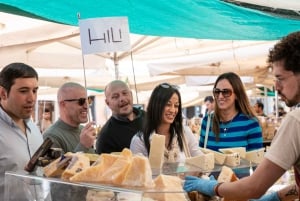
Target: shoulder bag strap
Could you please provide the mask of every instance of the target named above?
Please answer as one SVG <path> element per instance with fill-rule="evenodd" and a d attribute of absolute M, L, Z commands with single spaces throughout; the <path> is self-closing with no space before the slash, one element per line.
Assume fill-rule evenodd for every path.
<path fill-rule="evenodd" d="M 204 148 L 208 147 L 207 146 L 208 136 L 210 127 L 211 119 L 211 115 L 209 112 L 208 116 L 206 128 L 206 130 L 204 142 Z"/>

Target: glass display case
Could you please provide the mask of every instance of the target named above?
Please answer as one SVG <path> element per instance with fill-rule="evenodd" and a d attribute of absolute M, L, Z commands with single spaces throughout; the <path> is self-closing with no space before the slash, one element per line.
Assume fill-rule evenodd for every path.
<path fill-rule="evenodd" d="M 31 174 L 24 172 L 5 172 L 5 197 L 4 201 L 128 201 L 174 201 L 178 200 L 182 201 L 186 200 L 186 201 L 190 200 L 187 194 L 181 189 L 175 188 L 161 189 L 147 189 L 135 187 L 123 186 L 118 186 L 109 184 L 89 183 L 76 183 L 65 181 L 59 178 L 48 178 L 43 175 L 42 168 L 39 167 L 35 174 Z M 191 175 L 198 176 L 207 173 L 218 173 L 221 171 L 222 165 L 215 165 L 214 169 L 205 172 L 195 166 L 179 163 L 165 163 L 159 174 L 174 176 L 181 178 L 183 180 L 186 175 Z M 245 169 L 250 171 L 252 165 L 247 161 L 241 158 L 241 164 L 236 167 L 232 167 L 233 170 Z M 153 178 L 157 177 L 159 175 L 153 175 Z"/>
<path fill-rule="evenodd" d="M 181 198 L 177 200 L 189 200 L 187 195 L 185 192 L 171 189 L 166 190 L 162 189 L 161 190 L 147 189 L 128 187 L 120 187 L 107 184 L 77 183 L 67 182 L 57 178 L 51 178 L 18 172 L 5 172 L 5 197 L 4 201 L 128 201 L 148 201 L 161 200 L 176 201 L 175 197 Z"/>

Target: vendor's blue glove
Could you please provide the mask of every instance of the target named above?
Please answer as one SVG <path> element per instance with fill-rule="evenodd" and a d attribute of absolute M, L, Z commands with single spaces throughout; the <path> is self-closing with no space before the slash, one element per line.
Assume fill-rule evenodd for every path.
<path fill-rule="evenodd" d="M 209 196 L 213 196 L 216 195 L 214 189 L 218 182 L 217 182 L 213 176 L 211 176 L 209 180 L 207 179 L 203 179 L 193 176 L 186 176 L 185 178 L 184 187 L 183 187 L 185 191 L 189 192 L 192 191 L 197 191 L 201 193 L 205 194 Z"/>
<path fill-rule="evenodd" d="M 280 201 L 280 199 L 277 192 L 271 192 L 273 193 L 269 193 L 264 195 L 258 199 L 252 199 L 249 201 Z"/>

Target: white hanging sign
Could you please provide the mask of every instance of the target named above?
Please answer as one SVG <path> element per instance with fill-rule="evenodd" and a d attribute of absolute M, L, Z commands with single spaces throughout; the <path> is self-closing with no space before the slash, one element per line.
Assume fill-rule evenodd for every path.
<path fill-rule="evenodd" d="M 82 53 L 84 54 L 91 54 L 103 52 L 130 51 L 130 42 L 130 35 L 128 23 L 128 17 L 110 17 L 108 18 L 94 18 L 79 20 L 80 33 Z"/>

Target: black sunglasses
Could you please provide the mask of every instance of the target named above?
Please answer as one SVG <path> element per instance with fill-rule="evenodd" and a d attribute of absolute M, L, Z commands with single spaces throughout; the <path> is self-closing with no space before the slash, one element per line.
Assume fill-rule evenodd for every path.
<path fill-rule="evenodd" d="M 220 95 L 221 92 L 224 98 L 225 97 L 226 98 L 231 96 L 233 92 L 231 89 L 223 89 L 221 90 L 217 88 L 214 88 L 213 91 L 214 96 L 217 97 Z"/>
<path fill-rule="evenodd" d="M 78 99 L 67 99 L 62 101 L 66 101 L 69 102 L 77 101 L 79 106 L 83 106 L 86 102 L 87 99 L 85 98 L 80 98 Z"/>
<path fill-rule="evenodd" d="M 168 83 L 163 83 L 159 85 L 160 87 L 164 88 L 168 89 L 166 88 L 171 88 L 179 90 L 179 86 L 176 85 L 172 85 Z"/>

